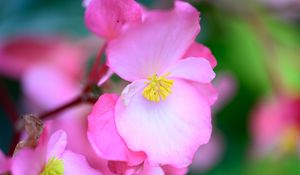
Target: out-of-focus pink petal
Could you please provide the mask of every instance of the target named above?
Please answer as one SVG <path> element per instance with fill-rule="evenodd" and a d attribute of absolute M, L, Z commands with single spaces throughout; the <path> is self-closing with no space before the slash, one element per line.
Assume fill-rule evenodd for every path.
<path fill-rule="evenodd" d="M 215 74 L 212 69 L 208 61 L 202 58 L 188 57 L 190 58 L 188 58 L 181 60 L 169 70 L 171 74 L 170 73 L 170 77 L 181 78 L 186 80 L 197 81 L 195 82 L 205 83 L 209 83 L 215 76 Z"/>
<path fill-rule="evenodd" d="M 102 173 L 90 167 L 84 156 L 80 155 L 81 154 L 76 154 L 70 151 L 65 151 L 62 156 L 62 157 L 64 164 L 64 175 L 101 175 Z"/>
<path fill-rule="evenodd" d="M 46 150 L 40 149 L 36 149 L 34 150 L 25 148 L 16 153 L 12 160 L 12 167 L 11 171 L 13 175 L 35 175 L 39 174 L 42 170 L 46 162 Z"/>
<path fill-rule="evenodd" d="M 253 155 L 258 156 L 264 155 L 272 151 L 276 153 L 283 153 L 292 151 L 296 151 L 299 146 L 299 124 L 300 102 L 299 98 L 291 96 L 276 96 L 276 97 L 264 99 L 257 106 L 254 111 L 252 115 L 251 129 L 254 142 L 253 147 Z"/>
<path fill-rule="evenodd" d="M 11 162 L 10 162 L 11 160 L 5 156 L 1 150 L 0 151 L 0 174 L 8 172 L 11 168 Z"/>
<path fill-rule="evenodd" d="M 82 6 L 86 8 L 87 6 L 88 8 L 88 6 L 92 0 L 83 0 L 82 5 Z"/>
<path fill-rule="evenodd" d="M 82 65 L 87 57 L 87 56 L 83 48 L 77 46 L 68 41 L 64 41 L 57 37 L 27 37 L 21 36 L 1 44 L 0 49 L 0 74 L 3 74 L 9 77 L 18 79 L 22 77 L 25 72 L 34 65 L 43 63 L 46 64 L 50 64 L 54 65 L 69 75 L 73 76 L 78 78 L 78 74 L 82 69 Z"/>
<path fill-rule="evenodd" d="M 124 105 L 122 98 L 126 98 L 123 96 L 119 99 L 116 105 L 115 113 L 116 117 L 116 125 L 119 133 L 131 150 L 138 151 L 143 151 L 147 154 L 150 165 L 167 164 L 180 168 L 188 166 L 192 161 L 194 154 L 200 145 L 208 142 L 211 132 L 211 118 L 209 105 L 205 98 L 200 95 L 195 88 L 189 85 L 185 82 L 179 79 L 175 79 L 174 85 L 172 88 L 172 93 L 165 100 L 158 103 L 149 101 L 142 96 L 142 90 L 133 95 L 128 103 Z"/>
<path fill-rule="evenodd" d="M 84 73 L 83 73 L 85 68 L 85 64 L 88 58 L 88 49 L 87 49 L 80 45 L 71 44 L 70 41 L 64 41 L 56 45 L 55 49 L 51 50 L 51 54 L 47 55 L 48 59 L 46 63 L 44 61 L 44 64 L 52 65 L 56 67 L 65 74 L 75 81 L 80 81 Z"/>
<path fill-rule="evenodd" d="M 198 91 L 200 93 L 207 99 L 210 105 L 214 105 L 218 98 L 218 92 L 216 88 L 210 83 L 203 84 L 205 83 L 190 82 Z"/>
<path fill-rule="evenodd" d="M 214 166 L 220 159 L 221 158 L 224 151 L 224 145 L 223 140 L 221 136 L 215 133 L 213 133 L 211 138 L 209 142 L 207 144 L 200 146 L 200 147 L 196 153 L 192 164 L 190 167 L 192 171 L 193 172 L 197 173 L 204 172 L 208 170 Z"/>
<path fill-rule="evenodd" d="M 251 128 L 251 130 L 254 142 L 254 146 L 256 153 L 260 154 L 268 152 L 275 147 L 279 140 L 281 135 L 288 124 L 287 116 L 283 117 L 283 113 L 282 106 L 274 99 L 267 99 L 269 100 L 264 100 L 258 104 L 254 111 L 252 115 Z"/>
<path fill-rule="evenodd" d="M 132 81 L 139 79 L 146 78 L 155 74 L 161 75 L 167 67 L 171 66 L 175 61 L 181 58 L 186 50 L 194 40 L 200 29 L 199 20 L 199 14 L 196 9 L 187 3 L 183 2 L 177 2 L 174 10 L 170 11 L 157 11 L 153 12 L 147 16 L 143 24 L 133 28 L 110 43 L 108 49 L 107 56 L 108 54 L 108 64 L 111 69 L 125 80 Z"/>
<path fill-rule="evenodd" d="M 163 175 L 183 175 L 187 174 L 188 170 L 188 169 L 187 167 L 181 168 L 176 168 L 168 165 L 164 165 L 166 166 L 163 166 L 164 173 L 166 173 Z"/>
<path fill-rule="evenodd" d="M 142 13 L 141 8 L 138 3 L 133 0 L 92 0 L 90 1 L 85 1 L 85 4 L 87 4 L 85 15 L 85 21 L 88 28 L 94 33 L 101 37 L 103 37 L 108 40 L 110 40 L 118 36 L 122 31 L 124 27 L 131 24 L 140 23 L 141 21 L 141 17 Z"/>
<path fill-rule="evenodd" d="M 137 164 L 141 163 L 144 159 L 144 153 L 136 153 L 128 149 L 124 142 L 118 133 L 115 125 L 114 114 L 115 104 L 118 98 L 118 95 L 108 94 L 103 94 L 99 99 L 94 106 L 92 111 L 88 117 L 88 137 L 90 142 L 94 149 L 101 157 L 109 160 L 130 162 L 133 164 Z"/>
<path fill-rule="evenodd" d="M 47 156 L 47 160 L 51 159 L 53 157 L 61 157 L 62 154 L 65 150 L 67 143 L 67 137 L 66 133 L 62 130 L 59 130 L 54 133 L 53 133 L 49 139 L 48 144 Z"/>
<path fill-rule="evenodd" d="M 0 73 L 13 78 L 20 78 L 27 69 L 34 64 L 39 61 L 44 61 L 45 57 L 41 56 L 50 54 L 50 50 L 54 48 L 57 43 L 55 40 L 48 38 L 40 38 L 40 39 L 32 37 L 18 37 L 20 38 L 11 39 L 5 43 L 1 43 L 0 50 Z"/>
<path fill-rule="evenodd" d="M 50 110 L 66 103 L 72 100 L 80 94 L 81 90 L 80 84 L 69 76 L 65 74 L 54 66 L 46 65 L 38 65 L 33 67 L 25 73 L 24 77 L 22 80 L 24 87 L 24 89 L 26 96 L 41 108 L 45 110 Z"/>
<path fill-rule="evenodd" d="M 189 48 L 183 57 L 183 58 L 192 57 L 197 57 L 204 58 L 208 60 L 212 68 L 214 68 L 217 64 L 217 62 L 215 58 L 210 50 L 210 49 L 203 45 L 199 43 L 195 42 L 189 47 Z"/>
<path fill-rule="evenodd" d="M 219 94 L 218 100 L 214 106 L 214 108 L 213 106 L 214 111 L 221 109 L 225 105 L 235 96 L 237 88 L 237 84 L 235 79 L 233 75 L 231 73 L 221 72 L 223 73 L 219 73 L 219 75 L 213 82 L 213 83 L 217 90 Z"/>

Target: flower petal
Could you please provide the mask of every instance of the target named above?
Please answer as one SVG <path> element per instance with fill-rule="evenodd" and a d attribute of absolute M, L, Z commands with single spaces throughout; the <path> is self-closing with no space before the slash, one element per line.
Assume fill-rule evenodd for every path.
<path fill-rule="evenodd" d="M 216 88 L 210 83 L 205 83 L 191 82 L 192 85 L 193 83 L 193 85 L 198 91 L 200 93 L 205 97 L 206 97 L 206 98 L 210 105 L 214 105 L 218 98 L 218 92 Z"/>
<path fill-rule="evenodd" d="M 0 174 L 4 173 L 3 174 L 9 171 L 11 167 L 10 163 L 10 159 L 5 156 L 1 150 L 0 151 Z"/>
<path fill-rule="evenodd" d="M 165 100 L 158 103 L 146 100 L 142 95 L 142 90 L 131 97 L 130 103 L 124 104 L 122 99 L 119 99 L 116 105 L 115 113 L 116 117 L 116 125 L 119 133 L 130 149 L 137 151 L 143 151 L 147 154 L 150 165 L 167 164 L 180 168 L 188 166 L 191 162 L 196 151 L 199 146 L 208 142 L 211 132 L 211 117 L 209 105 L 204 97 L 201 96 L 194 87 L 179 79 L 175 79 L 172 89 L 173 92 Z"/>
<path fill-rule="evenodd" d="M 67 137 L 66 133 L 62 130 L 59 130 L 54 133 L 53 133 L 49 139 L 48 144 L 47 156 L 47 160 L 51 159 L 52 157 L 56 157 L 60 158 L 66 147 L 67 143 Z"/>
<path fill-rule="evenodd" d="M 153 75 L 155 73 L 160 74 L 169 66 L 173 64 L 176 60 L 180 59 L 193 41 L 200 30 L 199 19 L 199 14 L 196 9 L 187 3 L 183 2 L 176 2 L 175 10 L 169 11 L 156 11 L 148 14 L 145 19 L 144 23 L 129 30 L 124 34 L 113 41 L 109 45 L 107 54 L 108 56 L 108 64 L 110 68 L 125 80 L 132 81 L 139 79 L 146 78 Z"/>
<path fill-rule="evenodd" d="M 144 159 L 144 153 L 137 153 L 130 150 L 128 148 L 118 133 L 115 124 L 114 116 L 114 112 L 115 104 L 118 98 L 118 95 L 108 94 L 103 94 L 99 99 L 94 106 L 92 111 L 88 117 L 88 138 L 96 153 L 103 158 L 110 160 L 119 161 L 129 161 L 135 164 L 141 163 Z"/>
<path fill-rule="evenodd" d="M 208 144 L 201 146 L 197 151 L 194 157 L 192 165 L 191 164 L 190 169 L 193 171 L 191 172 L 196 172 L 201 173 L 206 172 L 211 169 L 215 165 L 219 162 L 222 157 L 224 152 L 225 145 L 222 136 L 216 133 L 213 133 L 210 140 Z"/>
<path fill-rule="evenodd" d="M 99 87 L 105 83 L 114 73 L 110 68 L 100 79 L 97 84 Z"/>
<path fill-rule="evenodd" d="M 217 61 L 214 56 L 210 50 L 210 49 L 203 45 L 199 43 L 195 42 L 189 47 L 189 48 L 183 57 L 183 58 L 192 57 L 199 57 L 204 58 L 208 60 L 212 68 L 213 68 L 217 65 Z"/>
<path fill-rule="evenodd" d="M 16 153 L 16 154 L 12 160 L 12 168 L 11 170 L 13 175 L 35 175 L 40 173 L 43 168 L 43 167 L 45 164 L 46 155 L 44 151 L 46 150 L 38 149 L 34 150 L 25 148 Z"/>
<path fill-rule="evenodd" d="M 81 87 L 78 81 L 73 79 L 62 71 L 56 66 L 44 64 L 39 64 L 41 65 L 32 66 L 30 70 L 26 71 L 26 72 L 23 76 L 22 82 L 25 94 L 32 101 L 36 104 L 35 109 L 39 107 L 45 110 L 51 110 L 60 106 L 67 103 L 75 98 L 79 95 L 81 91 Z"/>
<path fill-rule="evenodd" d="M 92 0 L 90 1 L 86 1 L 84 2 L 87 6 L 85 14 L 85 21 L 88 28 L 93 32 L 99 36 L 104 38 L 110 40 L 118 36 L 121 32 L 123 28 L 127 25 L 141 22 L 142 10 L 138 3 L 133 0 Z"/>
<path fill-rule="evenodd" d="M 143 163 L 137 165 L 131 166 L 128 165 L 127 162 L 121 161 L 108 161 L 108 166 L 111 172 L 115 174 L 130 175 L 134 175 L 132 174 L 136 175 L 136 174 L 140 175 L 139 172 L 143 170 Z"/>
<path fill-rule="evenodd" d="M 99 175 L 103 174 L 90 167 L 87 161 L 84 156 L 80 155 L 81 154 L 76 154 L 70 151 L 65 151 L 62 156 L 62 157 L 64 164 L 64 175 Z"/>
<path fill-rule="evenodd" d="M 63 112 L 56 116 L 55 120 L 46 121 L 51 133 L 61 129 L 67 133 L 67 144 L 66 149 L 77 153 L 82 155 L 86 157 L 86 158 L 89 163 L 93 168 L 101 170 L 101 172 L 110 175 L 109 170 L 107 166 L 107 160 L 102 159 L 96 154 L 88 140 L 87 135 L 88 124 L 87 117 L 90 112 L 92 108 L 92 104 L 84 103 L 83 104 L 77 105 Z"/>
<path fill-rule="evenodd" d="M 162 168 L 158 166 L 154 167 L 148 167 L 143 170 L 139 175 L 165 175 L 165 174 Z"/>
<path fill-rule="evenodd" d="M 0 74 L 13 78 L 17 79 L 21 78 L 25 71 L 29 69 L 33 65 L 40 61 L 45 61 L 45 55 L 49 55 L 53 51 L 55 47 L 59 42 L 52 38 L 51 39 L 46 37 L 39 38 L 35 37 L 16 37 L 18 38 L 10 39 L 4 43 L 1 43 L 0 50 Z"/>
<path fill-rule="evenodd" d="M 168 165 L 164 165 L 166 166 L 163 166 L 163 169 L 165 173 L 165 175 L 186 175 L 188 171 L 188 168 L 187 167 L 181 168 L 176 168 Z"/>
<path fill-rule="evenodd" d="M 169 72 L 171 72 L 170 76 L 172 77 L 181 78 L 188 80 L 194 81 L 202 83 L 208 83 L 215 77 L 215 73 L 213 71 L 208 61 L 204 59 L 193 57 L 189 57 L 189 58 L 181 60 L 173 67 L 171 68 Z"/>

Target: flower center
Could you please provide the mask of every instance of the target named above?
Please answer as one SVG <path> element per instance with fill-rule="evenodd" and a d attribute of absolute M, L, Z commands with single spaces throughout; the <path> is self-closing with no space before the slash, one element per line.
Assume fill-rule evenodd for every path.
<path fill-rule="evenodd" d="M 166 78 L 169 74 L 169 73 L 166 74 L 158 77 L 157 74 L 155 74 L 147 79 L 150 80 L 145 83 L 148 85 L 148 86 L 144 88 L 143 92 L 142 93 L 145 98 L 150 101 L 158 102 L 162 99 L 163 100 L 165 100 L 167 96 L 171 94 L 171 89 L 173 85 L 174 81 L 175 80 L 170 80 Z"/>
<path fill-rule="evenodd" d="M 50 159 L 46 165 L 44 169 L 40 175 L 63 175 L 64 173 L 64 164 L 62 160 L 61 159 L 55 158 L 54 157 Z"/>

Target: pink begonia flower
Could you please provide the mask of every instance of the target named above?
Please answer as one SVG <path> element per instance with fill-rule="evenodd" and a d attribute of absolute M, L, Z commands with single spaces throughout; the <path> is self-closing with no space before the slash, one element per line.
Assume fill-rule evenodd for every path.
<path fill-rule="evenodd" d="M 89 166 L 84 156 L 65 149 L 67 142 L 67 136 L 65 132 L 61 130 L 55 132 L 49 137 L 47 132 L 47 128 L 45 128 L 39 140 L 38 146 L 34 149 L 25 148 L 16 153 L 12 160 L 12 166 L 11 170 L 13 175 L 45 175 L 52 174 L 63 175 L 61 174 L 70 175 L 79 175 L 83 174 L 92 175 L 97 175 L 101 174 Z"/>
<path fill-rule="evenodd" d="M 134 25 L 140 23 L 142 19 L 142 9 L 139 4 L 132 0 L 85 0 L 84 3 L 86 7 L 85 18 L 86 25 L 88 29 L 97 35 L 106 39 L 106 40 L 110 40 L 115 38 L 120 35 L 120 33 L 131 25 Z"/>
<path fill-rule="evenodd" d="M 292 99 L 288 97 L 279 97 L 278 99 L 272 98 L 261 101 L 257 106 L 254 111 L 252 115 L 251 128 L 252 135 L 254 143 L 253 148 L 254 154 L 259 156 L 267 154 L 274 150 L 278 153 L 288 151 L 297 151 L 298 148 L 300 148 L 300 142 L 299 138 L 300 132 L 300 100 Z"/>
<path fill-rule="evenodd" d="M 0 174 L 3 174 L 9 171 L 11 167 L 11 160 L 5 156 L 3 152 L 0 150 Z"/>
<path fill-rule="evenodd" d="M 191 163 L 194 155 L 199 146 L 208 142 L 211 134 L 211 120 L 210 105 L 205 98 L 189 81 L 204 83 L 209 83 L 215 76 L 208 60 L 194 57 L 180 59 L 193 42 L 200 29 L 199 22 L 199 12 L 186 2 L 176 2 L 175 9 L 167 12 L 157 11 L 149 14 L 142 25 L 136 26 L 114 40 L 110 42 L 107 53 L 109 67 L 122 78 L 132 83 L 123 90 L 122 95 L 117 101 L 115 111 L 115 121 L 118 132 L 128 147 L 134 151 L 141 151 L 145 152 L 151 166 L 157 164 L 167 164 L 177 167 L 186 167 Z"/>
<path fill-rule="evenodd" d="M 88 117 L 88 137 L 96 153 L 103 158 L 110 160 L 109 166 L 112 172 L 124 174 L 128 174 L 149 175 L 151 174 L 156 175 L 162 174 L 169 175 L 181 175 L 186 174 L 187 168 L 178 169 L 170 166 L 156 167 L 149 166 L 148 164 L 143 163 L 146 158 L 143 153 L 134 152 L 129 149 L 120 136 L 117 131 L 114 119 L 114 112 L 115 104 L 118 100 L 118 96 L 111 94 L 103 94 L 94 106 L 92 111 Z"/>

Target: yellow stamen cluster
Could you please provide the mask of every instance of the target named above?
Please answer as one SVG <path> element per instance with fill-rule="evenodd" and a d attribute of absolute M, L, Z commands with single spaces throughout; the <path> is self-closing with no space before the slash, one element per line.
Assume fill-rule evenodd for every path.
<path fill-rule="evenodd" d="M 50 159 L 44 168 L 44 169 L 40 175 L 63 175 L 64 173 L 64 164 L 62 160 L 57 158 L 54 158 L 54 157 Z"/>
<path fill-rule="evenodd" d="M 170 95 L 172 86 L 173 86 L 174 80 L 170 80 L 165 77 L 169 75 L 170 74 L 166 74 L 162 76 L 157 76 L 157 74 L 155 74 L 147 79 L 150 81 L 146 82 L 146 83 L 148 86 L 144 88 L 143 92 L 142 93 L 145 98 L 150 101 L 158 102 L 162 99 L 163 100 L 165 100 L 168 95 Z"/>

